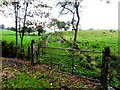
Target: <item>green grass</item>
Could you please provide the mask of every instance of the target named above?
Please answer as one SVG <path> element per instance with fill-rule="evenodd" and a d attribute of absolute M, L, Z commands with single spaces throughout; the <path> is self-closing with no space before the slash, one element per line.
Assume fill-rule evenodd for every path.
<path fill-rule="evenodd" d="M 27 45 L 31 43 L 31 40 L 35 40 L 35 41 L 39 39 L 41 37 L 39 36 L 24 36 L 23 43 L 24 45 L 28 44 Z M 8 42 L 8 43 L 12 42 L 15 43 L 15 41 L 16 37 L 14 35 L 10 35 L 6 36 L 2 35 L 2 40 L 4 40 Z M 18 44 L 20 44 L 20 37 L 18 35 Z"/>
<path fill-rule="evenodd" d="M 116 56 L 117 58 L 118 54 L 118 31 L 111 32 L 108 30 L 86 30 L 82 31 L 78 31 L 77 42 L 78 45 L 80 49 L 84 50 L 88 50 L 103 51 L 106 46 L 109 46 L 111 51 L 110 54 Z M 78 54 L 76 57 L 77 58 L 74 58 L 74 62 L 76 70 L 75 73 L 76 73 L 80 75 L 84 75 L 88 77 L 96 76 L 100 76 L 100 68 L 97 68 L 96 65 L 100 65 L 102 62 L 102 53 L 98 54 L 99 53 L 84 53 L 83 55 L 84 59 L 81 61 L 78 59 L 80 58 Z M 46 50 L 45 48 L 45 56 L 47 56 L 48 57 L 41 60 L 44 60 L 40 62 L 45 62 L 46 64 L 50 64 L 51 62 L 61 66 L 62 67 L 61 69 L 69 72 L 70 71 L 71 73 L 71 61 L 73 58 L 70 58 L 69 54 L 68 56 L 65 50 L 62 51 L 58 50 L 50 49 L 52 50 Z M 53 47 L 65 48 L 69 48 L 72 46 L 68 46 L 71 44 L 65 43 L 67 42 L 61 43 L 60 43 L 55 40 L 60 40 L 62 39 L 58 36 L 53 36 L 49 39 L 48 44 L 48 46 Z M 73 42 L 73 38 L 74 32 L 70 31 L 68 32 L 59 32 L 60 36 L 61 35 L 67 40 L 72 43 Z M 99 59 L 95 61 L 93 60 L 91 63 L 96 66 L 90 67 L 92 68 L 91 70 L 85 69 L 85 68 L 89 66 L 85 56 L 87 55 L 89 55 L 93 58 L 97 57 Z M 118 86 L 118 85 L 120 82 L 118 79 L 119 78 L 114 77 L 113 79 L 114 85 Z M 66 54 L 66 56 L 61 56 L 61 54 Z M 113 61 L 114 61 L 114 59 L 110 60 Z M 50 53 L 52 53 L 52 57 L 51 55 Z M 118 76 L 118 72 L 116 75 Z M 114 81 L 117 80 L 116 82 Z M 111 70 L 111 67 L 110 68 Z M 117 68 L 116 69 L 117 71 Z"/>
<path fill-rule="evenodd" d="M 104 50 L 104 47 L 109 46 L 111 50 L 112 55 L 113 54 L 117 54 L 118 52 L 118 31 L 114 32 L 110 32 L 109 30 L 85 30 L 83 31 L 78 31 L 77 41 L 78 45 L 81 49 L 85 49 L 96 50 Z M 73 42 L 73 34 L 75 33 L 71 32 L 64 32 L 62 33 L 64 38 L 65 38 L 71 42 Z M 72 40 L 69 38 L 72 37 Z"/>
<path fill-rule="evenodd" d="M 9 34 L 15 34 L 15 31 L 8 30 L 4 29 L 0 29 L 0 35 L 2 34 L 6 35 Z"/>
<path fill-rule="evenodd" d="M 12 67 L 9 67 L 9 72 L 14 73 L 14 76 L 9 79 L 3 76 L 3 84 L 4 82 L 3 87 L 12 88 L 50 88 L 50 83 L 47 78 L 48 77 L 42 77 L 48 74 L 46 73 L 42 73 L 38 71 L 36 72 L 33 71 L 35 70 L 31 71 L 33 70 L 30 71 L 28 67 L 23 67 L 20 69 L 18 69 L 18 70 Z M 43 78 L 40 78 L 41 77 Z"/>
<path fill-rule="evenodd" d="M 111 51 L 111 55 L 118 56 L 118 31 L 112 32 L 111 32 L 108 30 L 84 30 L 82 31 L 78 31 L 77 39 L 77 43 L 80 49 L 85 50 L 92 50 L 103 51 L 106 46 L 109 46 Z M 41 58 L 37 58 L 40 63 L 51 64 L 52 61 L 53 65 L 55 64 L 60 65 L 61 67 L 60 69 L 70 72 L 71 72 L 71 62 L 73 58 L 71 55 L 71 52 L 70 52 L 66 50 L 62 50 L 46 49 L 42 49 L 44 53 L 45 54 L 42 54 Z M 86 55 L 90 55 L 93 58 L 97 57 L 99 59 L 95 61 L 90 62 L 95 65 L 101 64 L 102 56 L 102 54 L 90 53 L 77 54 L 78 52 L 73 53 L 75 54 L 74 63 L 76 64 L 75 68 L 77 69 L 77 74 L 81 75 L 85 74 L 84 75 L 90 77 L 94 75 L 95 76 L 100 75 L 100 68 L 92 67 L 92 70 L 90 70 L 84 69 L 90 65 L 87 64 Z M 69 44 L 73 42 L 73 40 L 74 32 L 70 31 L 66 32 L 65 31 L 63 32 L 58 33 L 63 36 L 69 43 L 66 42 L 60 43 L 56 41 L 63 40 L 58 36 L 60 35 L 53 36 L 50 38 L 49 39 L 47 45 L 51 47 L 64 48 L 70 48 L 71 46 L 71 44 Z M 36 40 L 36 41 L 41 37 L 37 36 L 25 36 L 24 39 L 24 44 L 26 44 L 26 45 L 30 43 L 32 39 Z M 12 40 L 15 44 L 15 36 L 13 35 L 8 36 L 4 35 L 3 34 L 2 39 L 8 41 L 6 42 L 11 42 Z M 120 83 L 117 78 L 114 77 L 113 80 L 114 85 L 118 85 Z M 67 56 L 62 56 L 61 54 L 65 54 Z M 80 58 L 83 57 L 83 60 L 80 61 Z M 46 58 L 42 58 L 45 56 L 46 56 Z M 20 40 L 19 38 L 19 42 L 20 44 Z M 115 81 L 116 80 L 118 81 Z"/>
<path fill-rule="evenodd" d="M 56 72 L 53 70 L 48 71 L 48 70 L 43 69 L 43 68 L 42 64 L 41 66 L 32 66 L 35 68 L 24 66 L 21 67 L 23 68 L 17 68 L 13 66 L 9 66 L 9 67 L 5 65 L 4 64 L 2 68 L 3 72 L 5 72 L 7 73 L 3 75 L 2 80 L 2 84 L 3 90 L 14 88 L 14 89 L 21 88 L 31 88 L 31 90 L 33 90 L 32 88 L 40 90 L 45 90 L 43 89 L 47 90 L 44 88 L 60 88 L 60 85 L 64 85 L 70 87 L 72 85 L 75 87 L 76 88 L 80 87 L 81 88 L 87 88 L 86 84 L 84 83 L 82 83 L 82 81 L 76 84 L 73 83 L 73 85 L 71 82 L 70 76 L 68 75 Z"/>
<path fill-rule="evenodd" d="M 50 65 L 52 64 L 55 69 L 58 70 L 62 70 L 66 72 L 71 73 L 72 71 L 72 64 L 74 64 L 73 66 L 75 69 L 74 73 L 76 73 L 78 75 L 85 75 L 87 77 L 96 76 L 100 76 L 100 68 L 96 68 L 96 65 L 100 65 L 102 60 L 102 54 L 97 54 L 93 53 L 95 54 L 89 53 L 90 54 L 86 53 L 78 54 L 80 52 L 73 51 L 73 52 L 68 50 L 64 50 L 49 48 L 45 48 L 40 51 L 42 53 L 40 57 L 39 55 L 39 58 L 36 59 L 38 62 L 48 64 L 46 65 Z M 86 58 L 86 54 L 87 55 L 93 56 L 91 58 L 99 57 L 98 58 L 97 60 L 91 60 L 91 64 L 93 66 L 89 66 L 90 64 L 88 64 L 88 62 Z M 57 67 L 59 68 L 56 68 Z"/>
<path fill-rule="evenodd" d="M 81 31 L 78 31 L 77 37 L 77 41 L 79 48 L 87 50 L 89 49 L 90 50 L 104 50 L 104 47 L 109 46 L 111 50 L 112 55 L 113 54 L 117 54 L 118 52 L 118 31 L 114 32 L 110 32 L 109 30 L 85 30 Z M 6 30 L 0 30 L 0 35 L 2 38 L 2 40 L 4 40 L 8 42 L 14 42 L 15 44 L 15 38 L 16 40 L 15 33 L 14 31 Z M 58 36 L 52 36 L 48 42 L 48 46 L 55 47 L 61 47 L 66 48 L 70 46 L 66 44 L 68 43 L 59 43 L 55 41 L 58 40 L 63 40 Z M 64 31 L 60 33 L 65 39 L 72 43 L 73 42 L 74 32 L 70 31 L 66 32 Z M 25 35 L 24 37 L 23 44 L 25 45 L 30 44 L 31 40 L 33 39 L 37 41 L 40 37 L 41 36 L 29 36 Z M 20 45 L 20 37 L 18 34 L 18 42 Z M 12 35 L 6 35 L 8 34 L 14 34 Z M 4 35 L 1 35 L 2 34 Z"/>
<path fill-rule="evenodd" d="M 16 39 L 15 32 L 10 30 L 0 30 L 0 34 L 1 38 L 3 41 L 7 41 L 8 43 L 13 42 L 15 45 L 16 41 L 15 42 Z M 35 40 L 35 41 L 39 39 L 41 37 L 39 36 L 31 36 L 25 35 L 23 41 L 23 43 L 24 47 L 28 47 L 26 46 L 31 43 L 31 40 Z M 20 39 L 19 33 L 18 36 L 18 43 L 19 45 L 21 40 Z M 11 35 L 10 36 L 10 34 L 11 34 Z"/>
<path fill-rule="evenodd" d="M 25 88 L 49 88 L 50 86 L 51 85 L 47 82 L 42 80 L 36 80 L 38 79 L 31 77 L 33 76 L 29 76 L 24 73 L 17 72 L 19 73 L 15 74 L 18 75 L 16 79 L 14 80 L 8 80 L 7 83 L 9 84 L 8 87 L 8 88 L 12 88 L 12 83 L 14 86 L 14 88 L 22 88 L 20 87 Z"/>

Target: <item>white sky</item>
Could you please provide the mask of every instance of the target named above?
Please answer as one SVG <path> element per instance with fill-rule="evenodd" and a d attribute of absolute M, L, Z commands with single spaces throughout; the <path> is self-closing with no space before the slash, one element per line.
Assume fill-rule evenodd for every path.
<path fill-rule="evenodd" d="M 82 29 L 87 29 L 91 28 L 98 29 L 117 29 L 118 27 L 118 1 L 120 1 L 120 0 L 112 0 L 111 4 L 107 4 L 104 2 L 99 1 L 101 0 L 84 0 L 82 3 L 85 8 L 84 9 L 84 10 L 81 14 L 81 18 L 80 23 L 82 27 Z M 14 21 L 14 19 L 12 18 L 5 18 L 1 16 L 0 17 L 0 24 L 4 24 L 6 27 L 11 26 L 15 27 L 13 26 L 15 26 Z M 65 21 L 71 20 L 71 16 L 73 15 L 69 16 L 62 16 L 59 18 L 60 20 Z M 57 18 L 58 14 L 57 10 L 58 11 L 56 8 L 54 10 L 53 8 L 52 15 Z"/>
<path fill-rule="evenodd" d="M 118 27 L 118 0 L 111 0 L 114 1 L 110 4 L 108 4 L 101 2 L 99 1 L 101 0 L 92 0 L 94 2 L 91 2 L 91 0 L 86 0 L 89 2 L 87 2 L 87 6 L 84 10 L 82 14 L 81 23 L 81 24 L 83 28 L 92 28 L 99 29 L 97 28 L 102 29 L 117 29 Z"/>

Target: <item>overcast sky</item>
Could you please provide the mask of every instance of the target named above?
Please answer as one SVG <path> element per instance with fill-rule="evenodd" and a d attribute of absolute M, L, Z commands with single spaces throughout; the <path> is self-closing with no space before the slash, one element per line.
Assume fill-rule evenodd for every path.
<path fill-rule="evenodd" d="M 102 2 L 99 0 L 84 0 L 82 3 L 83 6 L 85 7 L 82 13 L 80 14 L 81 18 L 80 23 L 82 27 L 82 29 L 87 29 L 91 28 L 98 29 L 117 29 L 118 27 L 118 3 L 120 0 L 111 0 L 113 1 L 109 4 L 104 3 L 106 2 Z M 15 26 L 14 21 L 14 19 L 10 18 L 5 18 L 1 16 L 0 17 L 0 24 L 4 24 L 6 27 L 11 26 Z M 62 16 L 58 18 L 63 21 L 71 20 L 71 16 L 73 15 L 69 16 Z M 56 18 L 58 17 L 58 12 L 56 11 L 59 11 L 55 8 L 56 9 L 53 9 L 52 13 L 53 17 L 57 17 Z M 49 2 L 50 4 L 50 0 L 49 0 Z"/>

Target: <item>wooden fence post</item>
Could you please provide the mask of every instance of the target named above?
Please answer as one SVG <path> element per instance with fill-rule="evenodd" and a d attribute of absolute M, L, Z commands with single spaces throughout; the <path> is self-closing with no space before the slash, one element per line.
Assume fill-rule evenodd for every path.
<path fill-rule="evenodd" d="M 31 53 L 32 57 L 31 62 L 32 66 L 34 63 L 34 48 L 33 48 L 35 41 L 33 39 L 31 42 Z"/>
<path fill-rule="evenodd" d="M 22 59 L 24 59 L 24 46 L 23 46 L 21 51 Z"/>
<path fill-rule="evenodd" d="M 28 60 L 30 60 L 30 46 L 28 46 Z"/>
<path fill-rule="evenodd" d="M 19 45 L 15 46 L 15 50 L 16 54 L 15 52 L 15 57 L 18 58 L 18 46 Z"/>
<path fill-rule="evenodd" d="M 50 69 L 54 68 L 53 67 L 52 58 L 52 50 L 51 48 L 50 55 Z"/>
<path fill-rule="evenodd" d="M 74 53 L 72 53 L 72 76 L 74 73 Z"/>
<path fill-rule="evenodd" d="M 109 70 L 108 64 L 110 56 L 110 48 L 109 47 L 105 47 L 105 50 L 103 52 L 102 64 L 101 71 L 101 76 L 100 81 L 102 88 L 102 90 L 108 90 L 108 68 Z"/>

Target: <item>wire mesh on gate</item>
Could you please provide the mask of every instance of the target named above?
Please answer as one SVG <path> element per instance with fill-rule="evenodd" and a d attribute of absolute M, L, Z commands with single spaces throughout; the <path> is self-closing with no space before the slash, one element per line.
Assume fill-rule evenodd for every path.
<path fill-rule="evenodd" d="M 39 57 L 38 59 L 37 57 L 37 62 L 39 62 L 41 64 L 45 64 L 49 66 L 55 70 L 60 71 L 60 72 L 70 74 L 75 75 L 79 77 L 83 76 L 84 78 L 84 76 L 91 79 L 92 80 L 96 80 L 97 82 L 100 78 L 101 67 L 102 61 L 102 53 L 101 51 L 89 50 L 84 50 L 70 49 L 60 48 L 44 47 L 40 47 L 39 52 L 38 58 Z"/>

